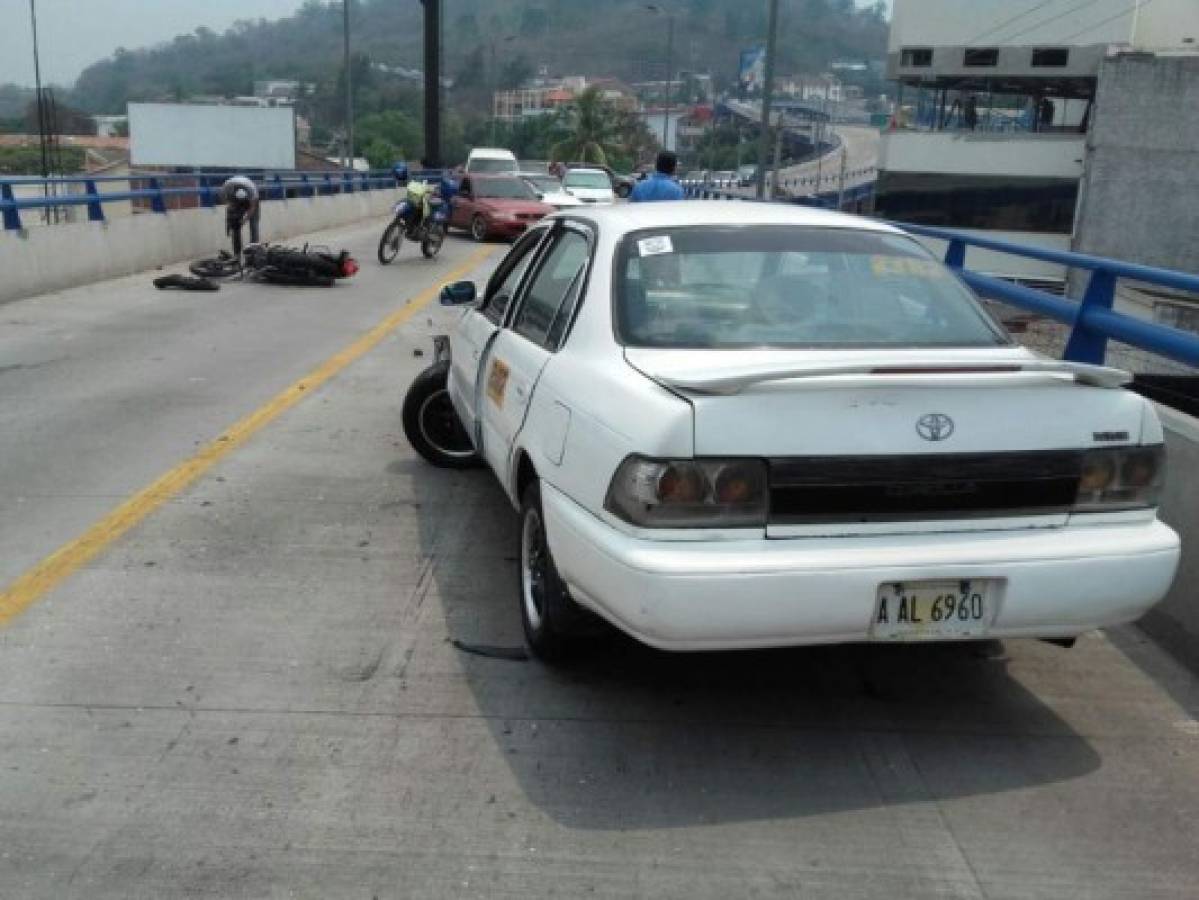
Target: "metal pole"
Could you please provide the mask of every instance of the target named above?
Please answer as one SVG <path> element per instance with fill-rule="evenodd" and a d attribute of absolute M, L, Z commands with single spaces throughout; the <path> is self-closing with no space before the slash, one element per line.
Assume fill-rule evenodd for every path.
<path fill-rule="evenodd" d="M 666 78 L 664 97 L 663 130 L 663 149 L 670 149 L 669 121 L 671 106 L 672 88 L 673 52 L 673 35 L 674 17 L 673 13 L 667 13 L 668 21 L 668 32 Z"/>
<path fill-rule="evenodd" d="M 758 169 L 756 181 L 756 198 L 763 199 L 765 195 L 765 170 L 769 152 L 769 131 L 775 57 L 775 49 L 778 18 L 778 0 L 770 0 L 769 7 L 768 29 L 761 116 L 758 159 Z"/>
<path fill-rule="evenodd" d="M 31 22 L 35 76 L 36 105 L 39 135 L 40 157 L 43 195 L 48 197 L 48 188 L 46 183 L 49 173 L 48 154 L 46 140 L 46 118 L 40 72 L 39 45 L 37 31 L 36 0 L 30 0 L 30 16 Z M 46 221 L 50 222 L 50 209 L 43 209 L 43 215 Z"/>
<path fill-rule="evenodd" d="M 490 41 L 490 80 L 491 104 L 492 108 L 490 134 L 490 144 L 495 147 L 496 139 L 496 94 L 498 83 L 496 71 L 496 44 L 494 36 Z"/>
<path fill-rule="evenodd" d="M 438 168 L 441 164 L 440 111 L 440 0 L 422 0 L 424 7 L 424 125 L 425 153 L 423 163 L 427 168 Z"/>
<path fill-rule="evenodd" d="M 343 167 L 353 170 L 355 154 L 354 139 L 353 106 L 350 37 L 350 5 L 353 0 L 343 0 L 343 47 L 346 95 L 345 100 L 346 144 L 346 159 L 343 163 Z"/>
<path fill-rule="evenodd" d="M 842 210 L 844 206 L 847 169 L 847 149 L 843 144 L 841 156 L 841 163 L 839 177 L 838 200 L 838 210 Z"/>

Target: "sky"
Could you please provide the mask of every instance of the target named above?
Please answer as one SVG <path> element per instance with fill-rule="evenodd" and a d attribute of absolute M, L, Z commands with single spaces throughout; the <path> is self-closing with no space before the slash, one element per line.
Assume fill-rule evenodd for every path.
<path fill-rule="evenodd" d="M 42 78 L 44 83 L 68 85 L 90 64 L 104 58 L 121 46 L 131 49 L 160 43 L 201 26 L 220 32 L 239 19 L 282 18 L 302 6 L 303 0 L 36 0 Z M 0 0 L 0 83 L 34 84 L 29 0 Z"/>
<path fill-rule="evenodd" d="M 85 67 L 106 57 L 121 46 L 131 49 L 160 43 L 201 26 L 220 32 L 239 19 L 282 18 L 298 9 L 304 0 L 36 0 L 42 75 L 44 84 L 70 85 Z M 0 0 L 0 83 L 34 84 L 34 74 L 28 0 Z M 873 0 L 857 0 L 860 6 L 869 6 Z M 414 2 L 414 17 L 418 8 Z"/>

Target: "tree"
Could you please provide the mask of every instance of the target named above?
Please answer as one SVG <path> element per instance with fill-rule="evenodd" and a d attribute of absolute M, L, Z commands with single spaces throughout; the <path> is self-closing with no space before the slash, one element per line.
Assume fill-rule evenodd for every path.
<path fill-rule="evenodd" d="M 576 97 L 572 107 L 566 112 L 566 124 L 568 136 L 554 145 L 550 151 L 551 160 L 595 162 L 607 166 L 608 154 L 615 146 L 611 109 L 604 101 L 597 87 L 592 86 Z"/>
<path fill-rule="evenodd" d="M 422 129 L 412 117 L 398 110 L 376 113 L 359 118 L 355 123 L 356 141 L 359 148 L 365 148 L 365 153 L 369 158 L 373 152 L 390 156 L 387 167 L 396 159 L 408 158 L 417 154 L 422 146 Z"/>
<path fill-rule="evenodd" d="M 51 102 L 51 96 L 48 91 L 43 106 L 44 114 L 47 118 L 47 132 L 52 134 L 91 135 L 96 134 L 96 125 L 89 115 L 77 109 L 60 102 Z M 29 102 L 25 112 L 25 125 L 26 133 L 33 134 L 39 133 L 38 110 L 36 100 Z"/>

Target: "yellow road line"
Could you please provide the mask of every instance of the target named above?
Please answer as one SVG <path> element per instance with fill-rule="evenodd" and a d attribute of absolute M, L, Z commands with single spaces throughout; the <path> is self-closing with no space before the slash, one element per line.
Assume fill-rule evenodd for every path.
<path fill-rule="evenodd" d="M 436 297 L 442 285 L 458 279 L 483 262 L 493 249 L 487 248 L 477 251 L 439 283 L 425 291 L 304 377 L 222 433 L 218 438 L 129 498 L 81 534 L 17 578 L 0 593 L 0 625 L 7 623 L 88 562 L 164 503 L 185 489 L 234 449 L 243 444 L 262 428 L 372 349 Z"/>

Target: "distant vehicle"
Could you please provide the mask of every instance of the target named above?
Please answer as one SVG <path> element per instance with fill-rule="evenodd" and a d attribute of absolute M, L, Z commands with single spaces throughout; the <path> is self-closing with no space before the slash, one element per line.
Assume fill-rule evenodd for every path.
<path fill-rule="evenodd" d="M 680 180 L 685 183 L 692 184 L 702 184 L 707 182 L 710 176 L 709 170 L 689 170 Z"/>
<path fill-rule="evenodd" d="M 757 171 L 757 166 L 752 164 L 740 166 L 737 170 L 737 174 L 738 184 L 743 187 L 748 187 L 755 183 Z"/>
<path fill-rule="evenodd" d="M 522 171 L 518 176 L 532 187 L 541 201 L 559 209 L 582 205 L 583 201 L 566 191 L 560 179 L 548 174 L 531 173 Z"/>
<path fill-rule="evenodd" d="M 549 161 L 529 160 L 519 160 L 518 165 L 520 174 L 550 175 Z"/>
<path fill-rule="evenodd" d="M 608 176 L 614 195 L 622 198 L 628 197 L 638 179 L 633 175 L 621 175 L 606 165 L 595 163 L 573 162 L 565 164 L 567 169 L 599 169 Z"/>
<path fill-rule="evenodd" d="M 666 650 L 693 651 L 854 642 L 923 642 L 1037 638 L 1062 640 L 1138 618 L 1169 590 L 1179 561 L 1179 536 L 1156 516 L 1164 475 L 1163 430 L 1152 403 L 1126 389 L 1128 372 L 1041 357 L 1012 340 L 962 281 L 913 238 L 881 222 L 781 204 L 694 202 L 587 208 L 552 217 L 519 240 L 480 294 L 472 281 L 448 285 L 441 301 L 464 310 L 432 366 L 413 383 L 404 404 L 404 428 L 415 449 L 438 466 L 488 465 L 519 514 L 517 572 L 512 591 L 530 649 L 542 659 L 568 658 L 597 615 L 639 640 Z"/>
<path fill-rule="evenodd" d="M 504 175 L 474 176 L 467 175 L 463 180 L 460 189 L 453 202 L 449 226 L 467 230 L 475 240 L 481 242 L 493 237 L 512 238 L 522 234 L 528 227 L 554 211 L 554 207 L 540 201 L 534 189 L 525 181 L 517 177 Z"/>
<path fill-rule="evenodd" d="M 609 204 L 614 202 L 615 195 L 610 177 L 604 170 L 597 168 L 568 169 L 563 179 L 563 185 L 567 192 L 588 204 L 599 203 Z"/>
<path fill-rule="evenodd" d="M 720 170 L 712 173 L 711 178 L 711 182 L 717 186 L 726 187 L 736 186 L 739 181 L 737 172 L 730 170 Z"/>
<path fill-rule="evenodd" d="M 476 148 L 470 151 L 464 170 L 466 174 L 516 174 L 519 168 L 516 156 L 509 150 L 498 148 Z"/>

